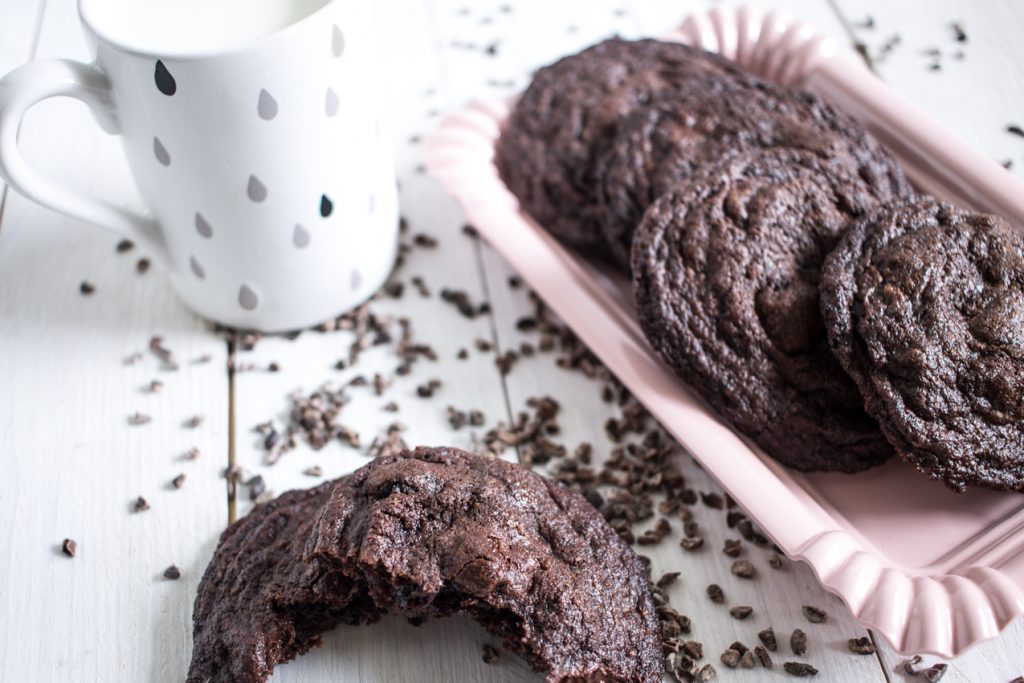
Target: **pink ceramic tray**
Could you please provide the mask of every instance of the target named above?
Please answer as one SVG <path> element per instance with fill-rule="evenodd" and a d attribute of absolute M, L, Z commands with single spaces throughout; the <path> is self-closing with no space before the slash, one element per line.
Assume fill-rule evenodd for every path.
<path fill-rule="evenodd" d="M 628 283 L 598 269 L 562 247 L 522 212 L 493 167 L 493 148 L 508 110 L 507 102 L 476 103 L 446 119 L 427 142 L 428 168 L 461 203 L 470 220 L 634 393 L 685 446 L 790 557 L 808 562 L 824 586 L 840 596 L 860 622 L 880 633 L 901 653 L 930 653 L 949 657 L 997 634 L 1024 610 L 1024 496 L 975 490 L 959 497 L 898 462 L 858 475 L 802 474 L 780 466 L 724 424 L 661 364 L 647 344 L 632 315 Z M 1024 225 L 1024 186 L 1000 166 L 969 147 L 875 77 L 856 58 L 838 54 L 833 42 L 796 23 L 742 9 L 689 17 L 678 30 L 666 37 L 720 52 L 761 77 L 812 90 L 860 119 L 901 160 L 918 188 L 963 205 L 1003 215 L 1018 225 Z"/>

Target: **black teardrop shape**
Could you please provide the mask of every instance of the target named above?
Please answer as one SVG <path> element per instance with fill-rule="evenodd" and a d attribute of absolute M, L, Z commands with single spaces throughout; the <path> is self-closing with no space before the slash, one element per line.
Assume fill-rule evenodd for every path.
<path fill-rule="evenodd" d="M 332 213 L 333 209 L 333 203 L 326 195 L 322 195 L 320 209 L 320 213 L 322 217 L 326 218 Z"/>
<path fill-rule="evenodd" d="M 176 91 L 176 81 L 161 60 L 157 60 L 155 68 L 155 82 L 157 87 L 160 92 L 167 96 L 173 96 Z"/>

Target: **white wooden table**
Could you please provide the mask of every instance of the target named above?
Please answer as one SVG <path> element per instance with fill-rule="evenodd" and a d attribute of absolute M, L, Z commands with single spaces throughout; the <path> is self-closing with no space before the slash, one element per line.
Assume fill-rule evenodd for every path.
<path fill-rule="evenodd" d="M 233 348 L 181 305 L 161 272 L 136 273 L 138 251 L 116 254 L 114 236 L 54 214 L 5 189 L 0 210 L 0 430 L 6 445 L 0 477 L 0 681 L 170 681 L 183 679 L 191 650 L 191 608 L 198 582 L 225 524 L 251 507 L 247 495 L 230 496 L 222 474 L 231 462 L 263 477 L 274 492 L 315 483 L 303 470 L 317 463 L 332 478 L 366 461 L 363 452 L 334 443 L 316 453 L 304 445 L 269 467 L 255 425 L 287 411 L 287 394 L 378 372 L 391 376 L 398 361 L 383 348 L 368 352 L 352 370 L 334 370 L 352 340 L 347 332 L 305 333 L 296 340 L 264 339 L 251 352 Z M 475 351 L 472 340 L 484 338 L 504 350 L 525 338 L 514 323 L 531 309 L 525 290 L 508 287 L 509 267 L 490 248 L 462 236 L 460 212 L 422 172 L 419 139 L 441 114 L 474 96 L 503 94 L 524 85 L 531 69 L 613 33 L 654 36 L 709 3 L 635 0 L 542 1 L 538 0 L 379 0 L 375 3 L 389 64 L 404 213 L 413 231 L 438 237 L 438 249 L 415 249 L 398 277 L 422 276 L 436 295 L 427 299 L 408 286 L 404 299 L 374 303 L 376 311 L 411 318 L 418 339 L 433 345 L 440 357 L 398 380 L 383 398 L 364 391 L 344 412 L 367 442 L 396 418 L 407 426 L 406 442 L 469 447 L 474 429 L 451 430 L 444 407 L 481 409 L 490 425 L 520 410 L 529 396 L 552 395 L 562 402 L 563 443 L 595 442 L 598 458 L 609 449 L 602 425 L 616 410 L 600 400 L 595 382 L 555 367 L 550 354 L 525 359 L 504 379 L 495 368 L 494 354 Z M 1011 1 L 978 3 L 966 0 L 776 0 L 773 5 L 852 45 L 864 42 L 880 75 L 988 155 L 1024 168 L 1024 140 L 1006 133 L 1007 124 L 1024 121 L 1024 72 L 1021 68 L 1024 5 Z M 696 508 L 709 549 L 685 556 L 674 536 L 650 550 L 656 574 L 675 568 L 684 574 L 670 592 L 673 604 L 690 618 L 722 680 L 786 679 L 779 665 L 788 649 L 782 644 L 774 671 L 725 671 L 717 655 L 736 639 L 754 645 L 756 631 L 771 624 L 784 641 L 795 626 L 810 633 L 809 660 L 827 681 L 901 681 L 900 657 L 881 641 L 877 656 L 853 656 L 845 640 L 866 634 L 801 564 L 762 572 L 757 582 L 736 582 L 719 548 L 732 535 L 721 516 Z M 393 619 L 368 628 L 338 628 L 317 651 L 278 669 L 275 681 L 537 681 L 519 659 L 505 655 L 495 667 L 481 662 L 481 644 L 494 641 L 467 620 L 453 619 L 415 628 Z M 47 173 L 113 199 L 131 200 L 135 194 L 116 139 L 103 135 L 76 102 L 48 101 L 32 111 L 19 137 L 27 158 Z M 0 73 L 34 57 L 88 57 L 71 0 L 0 0 Z M 951 664 L 946 681 L 1007 681 L 1024 673 L 1024 624 L 1019 621 L 997 640 L 982 644 Z M 490 302 L 493 314 L 468 320 L 436 296 L 441 287 L 466 290 L 475 302 Z M 703 594 L 708 582 L 721 582 L 732 603 L 754 606 L 752 618 L 739 622 Z M 178 371 L 164 371 L 146 346 L 159 334 L 181 363 Z M 799 615 L 802 604 L 821 605 L 832 615 L 824 626 L 811 626 Z M 444 382 L 433 401 L 417 398 L 414 387 L 436 377 Z M 702 491 L 716 486 L 689 461 L 685 472 Z M 71 560 L 58 551 L 63 538 L 76 539 L 79 553 Z M 138 411 L 153 417 L 149 425 L 129 426 L 128 417 Z M 173 562 L 182 569 L 180 581 L 165 580 L 162 571 Z M 130 503 L 141 494 L 152 509 L 133 514 Z M 951 21 L 962 24 L 968 41 L 955 42 Z M 228 360 L 258 369 L 231 374 Z M 97 286 L 91 297 L 78 292 L 83 279 Z M 392 399 L 402 406 L 397 415 L 381 410 Z M 165 386 L 158 394 L 144 390 L 154 378 Z M 180 490 L 169 484 L 181 472 L 188 476 Z M 204 419 L 196 429 L 182 424 L 196 414 Z M 455 359 L 461 347 L 471 348 L 468 360 Z M 891 51 L 882 47 L 898 34 L 900 43 Z M 195 460 L 182 457 L 192 447 L 201 453 Z"/>

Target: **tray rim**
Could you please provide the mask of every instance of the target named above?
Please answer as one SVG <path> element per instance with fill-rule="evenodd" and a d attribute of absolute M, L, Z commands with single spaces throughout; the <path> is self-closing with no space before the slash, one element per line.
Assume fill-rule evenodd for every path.
<path fill-rule="evenodd" d="M 997 636 L 1024 611 L 1024 574 L 1012 576 L 990 566 L 971 566 L 959 572 L 927 574 L 889 565 L 834 519 L 804 488 L 784 485 L 777 472 L 783 467 L 757 454 L 754 446 L 723 423 L 655 358 L 634 320 L 621 320 L 622 307 L 598 286 L 582 264 L 522 211 L 493 166 L 494 146 L 511 102 L 478 100 L 445 118 L 424 142 L 427 169 L 461 205 L 468 218 L 657 417 L 790 558 L 808 563 L 819 582 L 843 601 L 859 623 L 880 633 L 900 654 L 934 654 L 948 659 Z M 774 12 L 761 13 L 744 7 L 691 14 L 676 30 L 663 36 L 723 54 L 763 77 L 790 85 L 805 85 L 817 78 L 834 80 L 854 105 L 881 112 L 883 140 L 889 144 L 914 149 L 928 139 L 941 141 L 932 159 L 961 161 L 957 169 L 975 180 L 966 187 L 956 178 L 921 183 L 938 194 L 951 195 L 980 209 L 1004 213 L 1021 224 L 1024 213 L 1024 185 L 883 83 L 860 62 L 840 53 L 832 39 Z M 590 336 L 619 332 L 615 348 L 590 343 Z M 684 434 L 681 421 L 698 420 L 706 434 Z M 568 278 L 581 286 L 578 291 L 553 290 Z M 780 502 L 772 493 L 786 497 L 782 509 L 767 510 L 764 501 Z M 721 459 L 722 451 L 740 453 L 742 463 Z M 805 516 L 794 524 L 790 515 L 797 512 Z M 716 457 L 708 457 L 713 444 Z"/>

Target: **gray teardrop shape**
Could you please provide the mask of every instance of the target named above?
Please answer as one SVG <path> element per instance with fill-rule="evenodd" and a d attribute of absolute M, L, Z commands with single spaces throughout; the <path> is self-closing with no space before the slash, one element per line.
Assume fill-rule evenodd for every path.
<path fill-rule="evenodd" d="M 332 34 L 332 53 L 336 58 L 341 57 L 345 50 L 345 38 L 340 28 L 334 24 Z"/>
<path fill-rule="evenodd" d="M 198 233 L 203 237 L 208 239 L 212 237 L 213 233 L 212 227 L 208 222 L 198 211 L 195 216 L 195 227 Z"/>
<path fill-rule="evenodd" d="M 158 137 L 154 137 L 153 142 L 153 148 L 154 154 L 159 163 L 165 167 L 170 165 L 171 161 L 170 155 Z"/>
<path fill-rule="evenodd" d="M 267 196 L 267 189 L 259 179 L 255 175 L 251 175 L 248 182 L 247 193 L 250 199 L 255 202 L 261 202 L 265 200 Z"/>
<path fill-rule="evenodd" d="M 333 89 L 329 87 L 327 90 L 325 102 L 325 110 L 328 117 L 334 117 L 338 112 L 340 104 L 338 96 Z"/>
<path fill-rule="evenodd" d="M 190 267 L 194 275 L 200 280 L 205 279 L 205 271 L 201 265 L 193 255 L 190 259 Z"/>
<path fill-rule="evenodd" d="M 247 285 L 243 284 L 239 291 L 238 300 L 241 307 L 246 310 L 254 310 L 258 305 L 258 295 Z"/>
<path fill-rule="evenodd" d="M 296 224 L 294 228 L 293 237 L 293 242 L 294 246 L 301 249 L 306 247 L 310 242 L 311 237 L 307 230 L 304 229 L 300 224 Z"/>
<path fill-rule="evenodd" d="M 278 102 L 263 88 L 259 94 L 257 110 L 260 117 L 268 121 L 273 119 L 277 116 L 278 110 Z"/>
<path fill-rule="evenodd" d="M 356 290 L 360 287 L 361 283 L 361 275 L 358 270 L 353 270 L 351 274 L 350 283 L 352 290 Z"/>

